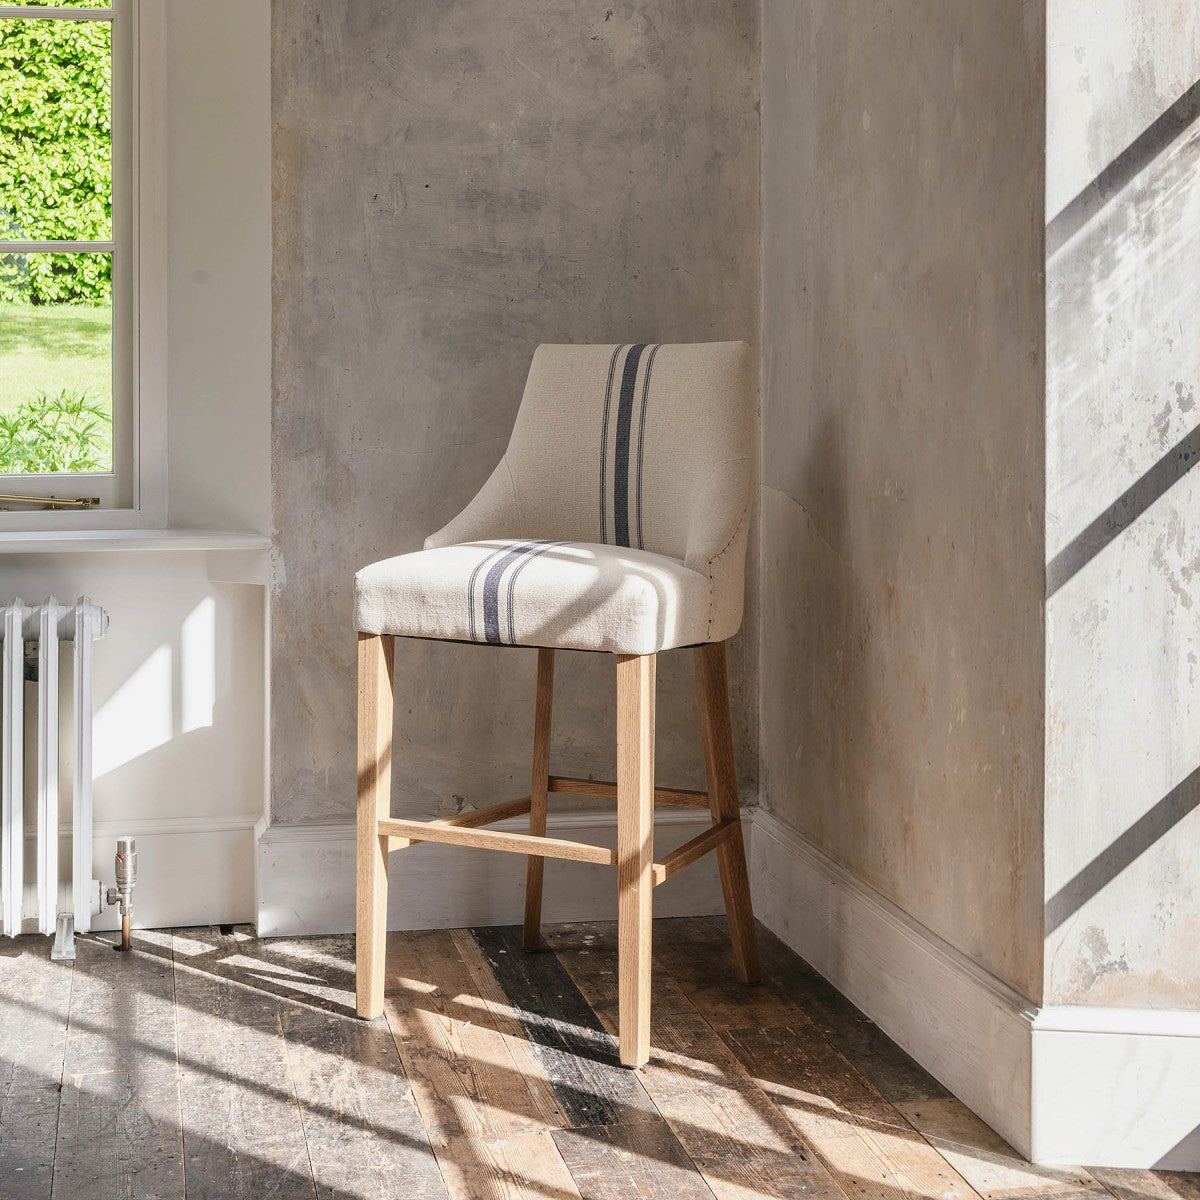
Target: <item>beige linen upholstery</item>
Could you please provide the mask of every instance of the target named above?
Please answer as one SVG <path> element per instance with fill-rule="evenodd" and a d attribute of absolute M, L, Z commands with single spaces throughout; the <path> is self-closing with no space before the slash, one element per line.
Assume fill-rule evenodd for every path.
<path fill-rule="evenodd" d="M 608 346 L 544 345 L 536 351 L 508 449 L 488 480 L 463 512 L 426 540 L 424 550 L 377 562 L 358 573 L 355 588 L 355 625 L 361 633 L 545 646 L 643 655 L 678 646 L 726 640 L 740 627 L 752 472 L 749 348 L 743 343 Z"/>

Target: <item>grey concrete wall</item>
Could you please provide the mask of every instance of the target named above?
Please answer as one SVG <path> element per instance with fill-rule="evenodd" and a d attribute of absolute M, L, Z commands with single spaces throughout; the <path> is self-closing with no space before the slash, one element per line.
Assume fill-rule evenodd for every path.
<path fill-rule="evenodd" d="M 763 6 L 764 317 L 761 659 L 762 799 L 773 813 L 954 945 L 1036 1000 L 1041 986 L 1041 815 L 1043 747 L 1043 298 L 1042 289 L 1044 8 L 1038 4 L 880 4 L 875 0 L 816 0 Z"/>
<path fill-rule="evenodd" d="M 1051 1002 L 1170 1007 L 1200 1006 L 1200 883 L 1200 539 L 1200 472 L 1189 469 L 1200 459 L 1200 11 L 1193 0 L 1053 0 L 1049 7 L 1047 194 L 1047 527 L 1046 999 Z"/>
<path fill-rule="evenodd" d="M 279 579 L 272 618 L 272 817 L 283 822 L 350 819 L 354 792 L 352 573 L 371 560 L 415 548 L 469 499 L 503 452 L 533 349 L 540 341 L 758 340 L 758 0 L 697 5 L 684 0 L 454 0 L 275 0 L 273 12 L 274 200 L 274 515 Z M 534 652 L 413 643 L 399 649 L 395 811 L 419 817 L 518 793 L 528 786 Z M 560 654 L 554 769 L 612 777 L 614 666 L 609 658 Z M 659 777 L 695 783 L 702 777 L 690 662 L 682 653 L 663 656 L 659 686 Z M 744 783 L 752 790 L 756 763 L 755 596 L 751 590 L 747 627 L 731 648 L 736 731 Z"/>

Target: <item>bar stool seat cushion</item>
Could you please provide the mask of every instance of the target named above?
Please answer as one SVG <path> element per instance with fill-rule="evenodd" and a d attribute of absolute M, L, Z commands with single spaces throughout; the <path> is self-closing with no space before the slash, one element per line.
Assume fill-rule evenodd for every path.
<path fill-rule="evenodd" d="M 355 627 L 363 633 L 642 655 L 722 639 L 740 623 L 741 605 L 718 605 L 711 578 L 674 558 L 642 550 L 604 544 L 512 539 L 488 539 L 411 553 L 377 562 L 358 572 L 355 582 Z"/>
<path fill-rule="evenodd" d="M 640 654 L 730 638 L 739 628 L 743 610 L 744 566 L 752 491 L 753 427 L 749 347 L 739 342 L 691 344 L 545 345 L 536 350 L 507 449 L 468 506 L 425 541 L 424 549 L 366 566 L 356 577 L 355 621 L 359 633 Z"/>

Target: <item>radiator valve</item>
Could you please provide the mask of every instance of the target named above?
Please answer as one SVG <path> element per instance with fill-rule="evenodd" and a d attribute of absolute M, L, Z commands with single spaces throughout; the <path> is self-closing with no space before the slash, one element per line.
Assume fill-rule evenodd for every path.
<path fill-rule="evenodd" d="M 115 860 L 115 870 L 116 886 L 108 889 L 108 904 L 113 905 L 119 903 L 121 915 L 121 940 L 118 949 L 125 951 L 131 950 L 131 919 L 133 911 L 132 896 L 136 882 L 137 866 L 136 840 L 131 837 L 118 838 Z"/>

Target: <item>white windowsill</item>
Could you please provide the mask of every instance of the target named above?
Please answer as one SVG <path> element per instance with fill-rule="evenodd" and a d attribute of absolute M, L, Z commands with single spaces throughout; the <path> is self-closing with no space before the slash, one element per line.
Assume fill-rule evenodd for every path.
<path fill-rule="evenodd" d="M 144 551 L 174 552 L 189 551 L 264 551 L 270 549 L 271 539 L 265 535 L 251 532 L 180 529 L 78 529 L 72 530 L 0 531 L 0 554 L 61 554 Z"/>

